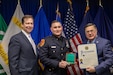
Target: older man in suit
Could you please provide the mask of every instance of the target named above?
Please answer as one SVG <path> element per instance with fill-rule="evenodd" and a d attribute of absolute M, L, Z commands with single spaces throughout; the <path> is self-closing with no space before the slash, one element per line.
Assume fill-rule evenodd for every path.
<path fill-rule="evenodd" d="M 36 47 L 31 37 L 30 33 L 33 29 L 34 25 L 33 18 L 31 15 L 25 15 L 22 19 L 22 31 L 19 33 L 13 36 L 12 37 L 10 40 L 10 42 L 8 48 L 8 52 L 9 66 L 11 74 L 12 75 L 38 75 L 38 71 L 37 56 L 38 56 L 36 52 Z"/>
<path fill-rule="evenodd" d="M 85 32 L 87 40 L 88 41 L 83 42 L 86 43 L 95 43 L 97 48 L 97 52 L 99 65 L 94 67 L 95 66 L 88 66 L 85 70 L 84 74 L 87 75 L 111 75 L 110 71 L 109 67 L 110 69 L 110 67 L 113 63 L 113 53 L 111 45 L 109 40 L 103 38 L 97 35 L 97 29 L 96 25 L 92 23 L 88 23 L 85 27 Z"/>

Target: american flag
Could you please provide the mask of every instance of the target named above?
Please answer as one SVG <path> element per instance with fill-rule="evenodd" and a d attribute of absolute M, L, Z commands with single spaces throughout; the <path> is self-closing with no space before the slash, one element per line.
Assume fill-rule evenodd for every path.
<path fill-rule="evenodd" d="M 78 29 L 76 23 L 73 12 L 72 11 L 69 7 L 68 10 L 66 14 L 66 18 L 65 16 L 63 27 L 64 27 L 64 31 L 66 38 L 68 38 L 70 42 L 70 46 L 72 47 L 70 47 L 72 51 L 73 52 L 77 53 L 78 51 L 77 50 L 77 46 L 82 43 L 82 42 L 79 32 L 78 34 Z M 78 63 L 78 59 L 77 61 L 76 59 L 77 65 L 73 65 L 69 67 L 68 68 L 68 75 L 82 75 L 82 71 L 79 67 Z"/>

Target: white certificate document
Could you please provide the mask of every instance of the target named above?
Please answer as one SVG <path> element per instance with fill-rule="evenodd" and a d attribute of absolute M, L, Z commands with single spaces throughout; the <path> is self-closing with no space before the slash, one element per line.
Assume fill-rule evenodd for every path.
<path fill-rule="evenodd" d="M 80 44 L 82 45 L 78 45 L 78 52 L 79 64 L 81 69 L 84 69 L 89 66 L 97 66 L 98 64 L 98 58 L 97 54 L 96 45 L 94 44 Z"/>

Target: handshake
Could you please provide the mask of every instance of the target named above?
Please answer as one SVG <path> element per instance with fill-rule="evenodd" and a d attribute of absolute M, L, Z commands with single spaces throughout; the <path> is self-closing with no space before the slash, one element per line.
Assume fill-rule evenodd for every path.
<path fill-rule="evenodd" d="M 66 61 L 62 60 L 59 62 L 59 67 L 62 68 L 66 68 L 66 67 L 77 63 L 75 61 L 76 57 L 75 59 L 75 53 L 67 53 L 66 56 Z"/>

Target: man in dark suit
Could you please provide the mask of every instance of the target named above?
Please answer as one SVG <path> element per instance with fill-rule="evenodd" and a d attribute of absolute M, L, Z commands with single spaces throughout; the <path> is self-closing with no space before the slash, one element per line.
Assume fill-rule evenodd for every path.
<path fill-rule="evenodd" d="M 36 52 L 36 47 L 31 37 L 30 33 L 33 29 L 34 25 L 33 18 L 31 15 L 25 15 L 22 19 L 22 31 L 19 33 L 13 36 L 12 37 L 10 40 L 10 42 L 8 48 L 8 52 L 9 66 L 11 74 L 12 75 L 38 75 L 38 69 L 37 58 L 38 54 Z"/>
<path fill-rule="evenodd" d="M 52 22 L 51 27 L 52 35 L 50 36 L 48 36 L 41 40 L 39 54 L 41 62 L 43 63 L 45 67 L 44 71 L 44 75 L 67 75 L 66 72 L 67 74 L 66 70 L 66 66 L 69 65 L 68 62 L 65 61 L 66 53 L 70 51 L 69 50 L 68 42 L 62 35 L 62 27 L 61 23 L 55 20 L 55 21 Z"/>
<path fill-rule="evenodd" d="M 90 65 L 86 68 L 84 73 L 86 74 L 84 75 L 111 75 L 110 71 L 109 67 L 110 69 L 110 65 L 111 67 L 113 63 L 113 53 L 110 41 L 101 37 L 97 35 L 97 29 L 96 25 L 92 23 L 88 23 L 85 27 L 85 34 L 87 39 L 88 40 L 84 42 L 87 43 L 95 43 L 97 48 L 97 52 L 99 65 L 97 66 L 92 66 Z"/>

